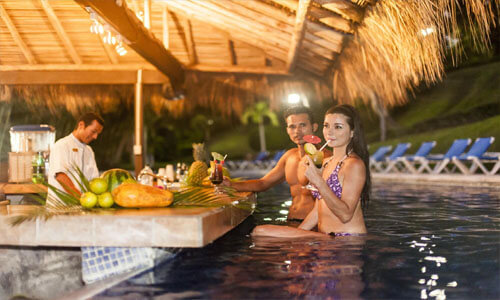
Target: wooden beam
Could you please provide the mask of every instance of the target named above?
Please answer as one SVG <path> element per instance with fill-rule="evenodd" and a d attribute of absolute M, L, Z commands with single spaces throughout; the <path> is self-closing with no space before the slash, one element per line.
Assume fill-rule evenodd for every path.
<path fill-rule="evenodd" d="M 294 31 L 292 35 L 291 44 L 288 54 L 287 64 L 287 68 L 288 72 L 293 72 L 295 67 L 298 55 L 297 55 L 300 49 L 304 36 L 306 29 L 306 17 L 310 7 L 311 0 L 299 0 L 298 6 L 296 11 L 296 18 Z"/>
<path fill-rule="evenodd" d="M 127 8 L 126 1 L 111 1 L 89 0 L 74 0 L 85 8 L 89 8 L 96 12 L 99 16 L 124 38 L 129 46 L 145 59 L 157 68 L 169 78 L 174 91 L 181 92 L 184 81 L 184 71 L 182 65 L 163 45 L 143 24 L 135 15 L 133 11 Z M 121 6 L 117 5 L 118 2 Z"/>
<path fill-rule="evenodd" d="M 0 2 L 0 15 L 3 20 L 7 26 L 7 27 L 15 42 L 21 50 L 27 61 L 31 64 L 37 64 L 37 61 L 35 57 L 29 48 L 23 40 L 18 31 L 7 12 L 4 8 L 2 4 Z"/>
<path fill-rule="evenodd" d="M 149 0 L 144 0 L 144 13 L 143 17 L 144 21 L 144 25 L 147 29 L 151 29 L 151 1 Z"/>
<path fill-rule="evenodd" d="M 362 21 L 364 13 L 364 8 L 363 8 L 348 0 L 315 0 L 315 2 L 319 4 L 323 8 L 334 12 L 340 15 L 345 18 L 353 21 L 359 23 Z"/>
<path fill-rule="evenodd" d="M 234 42 L 232 40 L 228 40 L 228 45 L 229 55 L 231 59 L 231 64 L 233 65 L 237 65 L 237 58 L 234 46 Z"/>
<path fill-rule="evenodd" d="M 163 44 L 166 49 L 169 49 L 169 34 L 168 15 L 168 9 L 167 5 L 165 5 L 162 11 L 162 24 L 163 36 L 162 34 L 163 40 Z"/>
<path fill-rule="evenodd" d="M 194 65 L 198 63 L 194 39 L 193 36 L 191 21 L 188 19 L 186 19 L 184 25 L 185 29 L 184 31 L 185 37 L 187 44 L 187 49 L 190 65 Z"/>
<path fill-rule="evenodd" d="M 110 71 L 129 70 L 146 69 L 153 70 L 155 69 L 152 65 L 146 64 L 124 64 L 112 65 L 90 64 L 74 65 L 76 64 L 56 64 L 20 65 L 0 65 L 0 72 L 7 71 L 53 71 L 55 70 L 59 71 L 63 70 L 68 71 L 73 71 L 77 70 L 82 71 L 92 70 L 97 71 Z"/>
<path fill-rule="evenodd" d="M 189 67 L 188 70 L 192 70 L 204 72 L 225 73 L 243 73 L 256 74 L 279 75 L 290 75 L 286 70 L 269 67 L 251 67 L 229 66 L 223 66 L 201 65 L 200 64 Z"/>
<path fill-rule="evenodd" d="M 82 85 L 87 84 L 97 85 L 102 84 L 135 84 L 137 80 L 137 69 L 130 69 L 128 70 L 48 70 L 0 71 L 0 83 L 10 85 L 48 85 L 71 84 L 78 84 Z M 143 84 L 163 84 L 169 82 L 168 78 L 163 74 L 157 70 L 143 70 Z"/>
<path fill-rule="evenodd" d="M 74 63 L 79 64 L 83 63 L 81 58 L 77 52 L 58 18 L 50 5 L 47 0 L 41 0 L 42 7 L 46 14 L 49 20 L 56 32 L 58 36 L 61 40 L 66 50 L 70 56 Z"/>

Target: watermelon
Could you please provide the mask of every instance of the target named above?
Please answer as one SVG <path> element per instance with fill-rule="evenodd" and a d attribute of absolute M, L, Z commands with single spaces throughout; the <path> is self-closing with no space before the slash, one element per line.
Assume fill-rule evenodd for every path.
<path fill-rule="evenodd" d="M 104 172 L 101 176 L 101 178 L 104 178 L 108 183 L 108 191 L 111 192 L 117 187 L 124 182 L 136 183 L 134 182 L 136 182 L 133 176 L 127 171 L 123 169 L 122 169 L 114 168 L 116 169 L 111 169 Z"/>

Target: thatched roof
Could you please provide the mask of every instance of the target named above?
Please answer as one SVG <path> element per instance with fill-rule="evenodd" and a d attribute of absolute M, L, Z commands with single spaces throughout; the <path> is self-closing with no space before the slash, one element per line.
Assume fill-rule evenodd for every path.
<path fill-rule="evenodd" d="M 120 85 L 124 99 L 131 99 L 138 69 L 145 69 L 142 83 L 153 86 L 147 100 L 156 103 L 157 110 L 166 109 L 179 112 L 199 105 L 217 107 L 226 115 L 241 114 L 246 105 L 261 98 L 268 99 L 278 109 L 283 96 L 292 91 L 306 94 L 314 100 L 332 99 L 332 94 L 338 101 L 351 102 L 358 98 L 384 105 L 393 105 L 405 101 L 407 91 L 423 80 L 432 82 L 443 77 L 443 39 L 455 29 L 457 2 L 453 0 L 252 0 L 107 0 L 0 0 L 0 100 L 8 100 L 12 92 L 30 97 L 41 92 L 44 98 L 53 100 L 54 107 L 61 104 L 76 112 L 80 103 L 90 103 L 79 99 L 101 99 L 104 106 L 111 106 L 116 95 L 110 94 L 108 85 Z M 498 10 L 498 1 L 464 0 L 468 15 L 478 23 L 479 37 L 486 37 L 492 24 L 494 4 Z M 110 32 L 122 35 L 127 54 L 121 56 L 97 34 L 91 33 L 92 17 L 109 26 Z M 89 84 L 102 84 L 103 89 L 94 88 L 82 93 Z M 434 33 L 423 36 L 420 30 L 433 27 Z M 182 101 L 163 101 L 183 97 Z"/>

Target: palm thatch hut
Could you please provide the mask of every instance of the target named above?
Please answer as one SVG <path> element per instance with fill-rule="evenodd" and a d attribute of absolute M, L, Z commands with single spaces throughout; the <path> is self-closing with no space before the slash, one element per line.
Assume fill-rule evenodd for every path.
<path fill-rule="evenodd" d="M 292 92 L 320 101 L 354 102 L 359 99 L 370 104 L 382 114 L 385 108 L 407 101 L 409 92 L 421 82 L 432 83 L 442 78 L 446 46 L 457 34 L 457 11 L 463 9 L 479 46 L 489 46 L 489 33 L 499 9 L 498 1 L 458 0 L 253 0 L 249 1 L 185 0 L 0 0 L 0 101 L 8 101 L 15 95 L 26 100 L 45 104 L 52 112 L 63 106 L 74 115 L 89 107 L 97 107 L 102 111 L 117 110 L 123 105 L 136 105 L 136 123 L 142 124 L 142 99 L 158 113 L 165 111 L 177 115 L 204 107 L 216 110 L 225 117 L 240 116 L 246 107 L 265 98 L 273 109 L 279 109 L 285 96 Z M 139 127 L 136 131 L 136 145 L 141 147 L 142 133 Z M 136 169 L 143 163 L 138 159 Z"/>

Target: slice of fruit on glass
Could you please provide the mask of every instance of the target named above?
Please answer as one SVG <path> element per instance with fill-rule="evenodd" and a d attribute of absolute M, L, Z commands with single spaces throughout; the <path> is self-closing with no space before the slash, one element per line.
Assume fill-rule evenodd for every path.
<path fill-rule="evenodd" d="M 315 154 L 318 150 L 317 150 L 315 145 L 311 143 L 307 143 L 304 145 L 304 149 L 306 153 L 306 154 L 311 155 L 311 156 Z"/>
<path fill-rule="evenodd" d="M 214 160 L 223 161 L 224 161 L 224 156 L 222 154 L 215 152 L 211 152 L 212 155 Z"/>
<path fill-rule="evenodd" d="M 306 135 L 303 137 L 306 142 L 308 143 L 317 144 L 321 142 L 321 140 L 318 136 L 312 135 Z"/>

